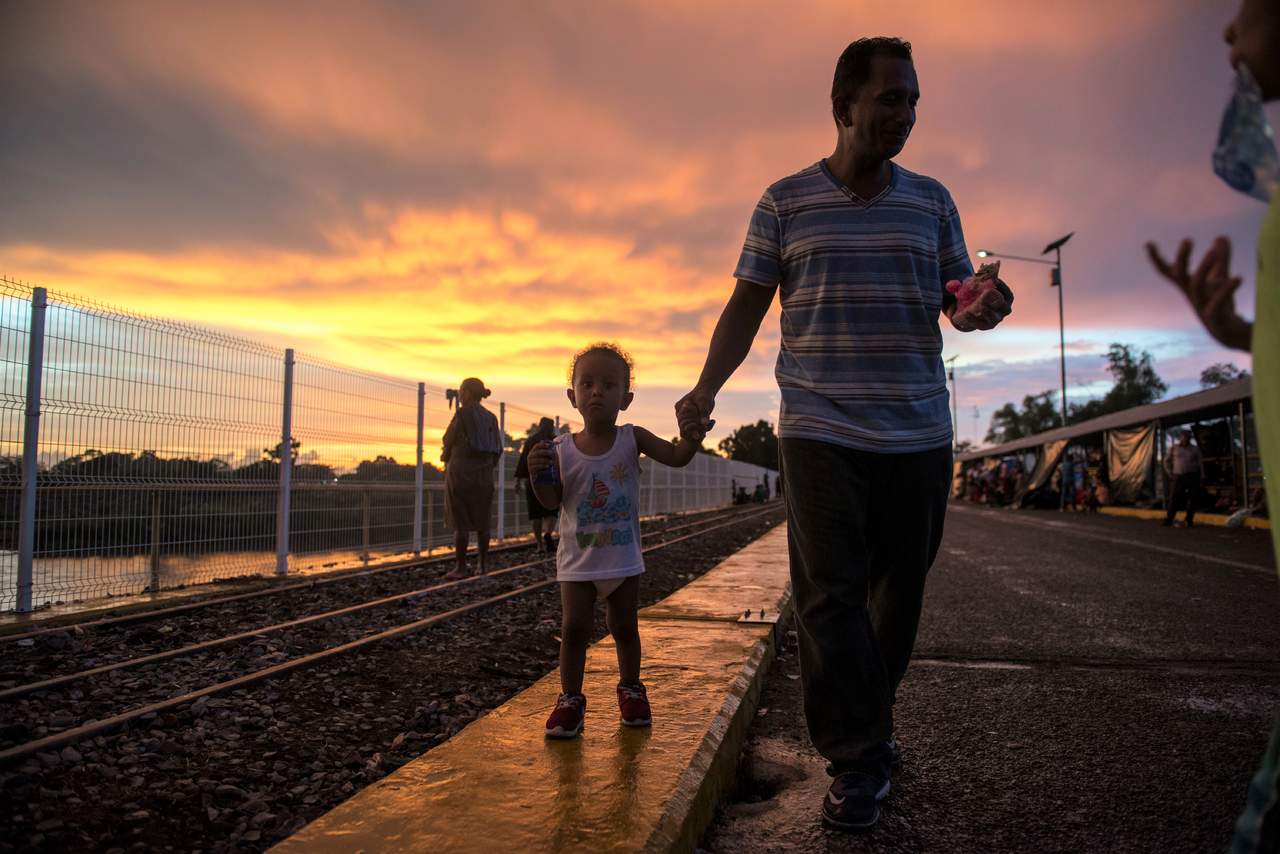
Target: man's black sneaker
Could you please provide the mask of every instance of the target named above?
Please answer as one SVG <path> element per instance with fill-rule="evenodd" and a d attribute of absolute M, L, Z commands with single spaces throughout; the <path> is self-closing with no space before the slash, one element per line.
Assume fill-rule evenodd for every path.
<path fill-rule="evenodd" d="M 900 746 L 896 739 L 896 734 L 886 744 L 888 749 L 892 768 L 897 769 L 901 767 L 902 763 L 902 754 Z"/>
<path fill-rule="evenodd" d="M 889 779 L 858 771 L 841 773 L 833 781 L 824 799 L 822 810 L 823 821 L 828 825 L 839 830 L 852 831 L 867 830 L 874 826 L 880 815 L 879 804 L 889 793 L 890 785 Z"/>

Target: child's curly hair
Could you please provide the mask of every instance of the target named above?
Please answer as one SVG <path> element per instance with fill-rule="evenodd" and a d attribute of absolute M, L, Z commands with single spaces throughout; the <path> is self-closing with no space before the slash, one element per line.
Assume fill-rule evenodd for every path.
<path fill-rule="evenodd" d="M 631 355 L 614 342 L 604 341 L 598 341 L 590 344 L 576 353 L 573 357 L 569 365 L 567 376 L 569 387 L 573 388 L 575 377 L 576 367 L 580 359 L 592 353 L 608 353 L 620 359 L 626 367 L 627 379 L 624 391 L 630 391 L 635 382 L 635 368 L 634 361 Z"/>

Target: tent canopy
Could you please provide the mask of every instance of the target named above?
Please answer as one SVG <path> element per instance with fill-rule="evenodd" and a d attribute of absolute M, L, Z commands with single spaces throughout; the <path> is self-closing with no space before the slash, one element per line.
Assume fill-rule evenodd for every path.
<path fill-rule="evenodd" d="M 958 456 L 957 461 L 965 462 L 1037 448 L 1048 443 L 1064 440 L 1070 440 L 1115 429 L 1132 427 L 1156 421 L 1178 423 L 1197 417 L 1206 418 L 1230 414 L 1241 401 L 1249 401 L 1251 394 L 1251 378 L 1245 378 L 1213 388 L 1191 394 L 1106 415 L 1064 428 L 1058 428 L 997 446 L 969 452 Z"/>

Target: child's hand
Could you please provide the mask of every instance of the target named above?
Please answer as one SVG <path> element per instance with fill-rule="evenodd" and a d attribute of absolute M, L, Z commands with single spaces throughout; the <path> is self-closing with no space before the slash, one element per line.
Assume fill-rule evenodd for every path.
<path fill-rule="evenodd" d="M 531 480 L 536 483 L 541 475 L 551 467 L 553 459 L 552 455 L 554 452 L 552 443 L 544 440 L 540 442 L 530 451 L 527 462 Z"/>
<path fill-rule="evenodd" d="M 698 411 L 694 409 L 678 419 L 680 438 L 698 445 L 702 444 L 706 434 L 703 428 L 703 421 Z"/>

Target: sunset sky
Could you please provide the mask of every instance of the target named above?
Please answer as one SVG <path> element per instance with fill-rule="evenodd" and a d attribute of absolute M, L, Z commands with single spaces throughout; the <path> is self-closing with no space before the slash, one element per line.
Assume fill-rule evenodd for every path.
<path fill-rule="evenodd" d="M 0 12 L 0 274 L 142 312 L 203 323 L 340 362 L 444 386 L 478 373 L 500 399 L 562 412 L 565 363 L 575 348 L 597 338 L 615 339 L 636 355 L 638 387 L 631 420 L 673 434 L 670 404 L 694 382 L 725 299 L 749 214 L 764 187 L 830 153 L 835 140 L 828 96 L 835 59 L 854 37 L 889 33 L 912 41 L 922 93 L 917 126 L 898 162 L 947 184 L 959 207 L 969 247 L 1032 255 L 1068 230 L 1077 232 L 1064 254 L 1069 386 L 1080 399 L 1106 391 L 1103 353 L 1113 340 L 1149 349 L 1174 395 L 1197 389 L 1200 369 L 1219 360 L 1248 366 L 1247 356 L 1223 352 L 1200 330 L 1181 296 L 1149 270 L 1141 244 L 1228 234 L 1251 316 L 1255 238 L 1264 207 L 1229 190 L 1212 173 L 1209 159 L 1231 78 L 1221 33 L 1235 6 L 1229 2 L 709 2 L 472 2 L 463 3 L 13 3 Z M 960 438 L 983 434 L 995 406 L 1058 385 L 1058 309 L 1046 268 L 1009 261 L 1002 272 L 1018 296 L 1013 316 L 993 334 L 945 334 L 947 355 L 960 355 Z M 721 396 L 716 437 L 744 421 L 776 417 L 777 305 L 750 358 Z"/>

